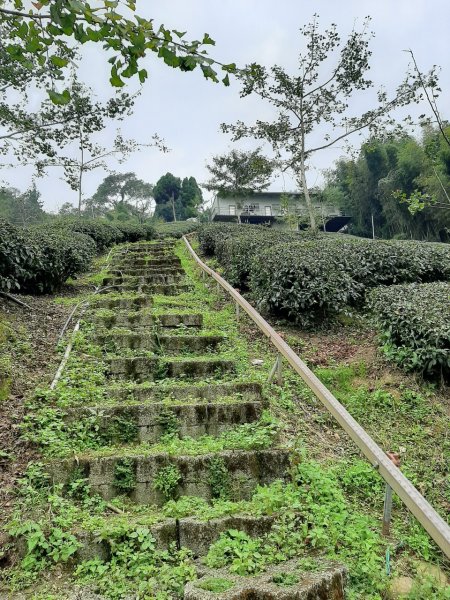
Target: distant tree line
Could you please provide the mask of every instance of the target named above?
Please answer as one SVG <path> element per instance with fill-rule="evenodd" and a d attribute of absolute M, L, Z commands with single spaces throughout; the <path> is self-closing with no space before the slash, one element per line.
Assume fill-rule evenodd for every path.
<path fill-rule="evenodd" d="M 112 173 L 102 181 L 93 195 L 82 202 L 81 211 L 70 202 L 63 203 L 58 212 L 58 216 L 83 216 L 89 218 L 105 218 L 110 221 L 146 223 L 151 218 L 168 222 L 179 221 L 198 217 L 202 209 L 203 199 L 202 191 L 194 177 L 179 178 L 170 173 L 161 177 L 155 185 L 139 179 L 135 173 Z M 40 193 L 34 184 L 25 194 L 11 187 L 0 188 L 0 217 L 13 224 L 24 226 L 40 223 L 54 216 L 44 211 Z"/>
<path fill-rule="evenodd" d="M 343 213 L 352 217 L 350 232 L 358 236 L 372 237 L 374 231 L 376 237 L 388 238 L 450 241 L 450 147 L 438 129 L 428 126 L 423 128 L 420 140 L 406 135 L 383 139 L 371 139 L 362 145 L 356 158 L 340 158 L 326 174 L 326 184 L 323 192 L 324 200 L 339 207 Z M 446 132 L 450 135 L 450 127 L 446 126 Z"/>

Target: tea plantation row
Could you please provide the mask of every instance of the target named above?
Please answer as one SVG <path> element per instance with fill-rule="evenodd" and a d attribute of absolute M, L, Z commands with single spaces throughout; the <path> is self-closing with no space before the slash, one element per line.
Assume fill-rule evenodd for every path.
<path fill-rule="evenodd" d="M 225 277 L 235 286 L 250 290 L 258 306 L 276 316 L 286 318 L 302 326 L 314 326 L 333 316 L 348 310 L 362 307 L 371 288 L 390 286 L 372 305 L 379 314 L 378 323 L 390 342 L 384 348 L 402 366 L 432 373 L 450 373 L 450 334 L 448 314 L 450 284 L 423 286 L 417 284 L 450 281 L 450 245 L 410 241 L 378 241 L 328 234 L 315 236 L 272 230 L 250 225 L 210 224 L 199 229 L 200 247 L 204 254 L 216 257 L 223 269 Z M 426 296 L 426 302 L 420 303 L 421 289 Z M 420 307 L 420 316 L 413 317 L 412 312 Z M 413 323 L 417 324 L 417 330 L 409 330 Z M 396 347 L 409 350 L 394 351 Z"/>
<path fill-rule="evenodd" d="M 0 219 L 0 291 L 18 291 L 37 294 L 54 292 L 70 277 L 87 270 L 93 257 L 116 243 L 149 240 L 157 236 L 153 226 L 126 223 L 114 225 L 98 220 L 71 219 L 44 225 L 26 228 L 16 227 Z"/>

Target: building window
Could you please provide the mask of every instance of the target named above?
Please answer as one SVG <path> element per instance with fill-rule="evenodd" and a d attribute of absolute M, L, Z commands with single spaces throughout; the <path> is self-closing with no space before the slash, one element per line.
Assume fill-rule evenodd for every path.
<path fill-rule="evenodd" d="M 236 215 L 236 206 L 234 205 L 229 205 L 229 214 L 232 215 Z"/>
<path fill-rule="evenodd" d="M 272 210 L 271 206 L 265 206 L 265 216 L 272 216 Z"/>

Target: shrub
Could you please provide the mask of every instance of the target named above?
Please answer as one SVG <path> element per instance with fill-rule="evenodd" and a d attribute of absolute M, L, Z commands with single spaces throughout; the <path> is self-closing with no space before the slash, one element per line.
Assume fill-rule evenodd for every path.
<path fill-rule="evenodd" d="M 191 233 L 197 230 L 199 226 L 198 222 L 192 221 L 180 221 L 176 222 L 158 223 L 155 228 L 157 236 L 161 238 L 172 237 L 180 239 L 184 235 Z"/>
<path fill-rule="evenodd" d="M 258 304 L 266 310 L 280 315 L 305 326 L 310 325 L 339 311 L 344 307 L 357 299 L 359 287 L 349 274 L 339 254 L 320 251 L 315 242 L 280 244 L 255 256 L 252 262 L 251 289 Z"/>
<path fill-rule="evenodd" d="M 92 220 L 80 218 L 78 219 L 64 219 L 52 224 L 52 228 L 85 234 L 90 236 L 94 240 L 98 252 L 102 252 L 114 244 L 124 241 L 124 236 L 119 228 L 100 219 Z"/>
<path fill-rule="evenodd" d="M 10 224 L 4 220 L 0 218 L 0 291 L 12 291 L 20 289 L 20 280 L 35 267 L 38 261 L 38 253 L 37 249 L 25 235 L 23 230 Z"/>
<path fill-rule="evenodd" d="M 96 252 L 96 245 L 90 236 L 78 233 L 71 233 L 63 231 L 59 231 L 44 227 L 27 230 L 27 239 L 31 240 L 38 253 L 38 260 L 32 269 L 26 272 L 20 281 L 22 291 L 33 293 L 50 293 L 61 287 L 68 278 L 85 271 L 89 268 L 90 263 Z"/>
<path fill-rule="evenodd" d="M 156 235 L 155 228 L 148 224 L 141 224 L 126 222 L 118 222 L 114 224 L 117 229 L 122 233 L 124 242 L 135 242 L 143 240 L 149 240 L 153 239 Z"/>
<path fill-rule="evenodd" d="M 425 282 L 450 279 L 450 246 L 443 244 L 408 241 L 377 241 L 347 236 L 327 234 L 309 235 L 305 233 L 278 231 L 259 226 L 227 224 L 208 224 L 199 229 L 200 248 L 207 255 L 215 255 L 224 270 L 224 275 L 233 286 L 250 287 L 258 304 L 274 313 L 288 318 L 302 325 L 310 325 L 343 310 L 349 305 L 362 305 L 365 299 L 366 290 L 379 285 L 389 285 L 410 282 Z"/>
<path fill-rule="evenodd" d="M 88 236 L 72 232 L 68 233 L 58 228 L 43 226 L 26 229 L 18 228 L 0 221 L 0 290 L 18 290 L 31 293 L 44 293 L 51 292 L 59 288 L 69 277 L 86 270 L 96 251 L 95 242 Z"/>
<path fill-rule="evenodd" d="M 428 376 L 450 378 L 450 283 L 444 282 L 404 285 L 379 288 L 373 291 L 370 296 L 370 305 L 375 315 L 376 321 L 382 333 L 383 351 L 388 357 L 407 370 L 417 370 Z"/>

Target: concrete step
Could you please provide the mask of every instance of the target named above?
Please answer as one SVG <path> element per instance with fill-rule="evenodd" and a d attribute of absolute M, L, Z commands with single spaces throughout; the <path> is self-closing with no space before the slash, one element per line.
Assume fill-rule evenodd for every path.
<path fill-rule="evenodd" d="M 130 256 L 119 261 L 115 261 L 111 263 L 111 268 L 115 269 L 119 269 L 123 267 L 146 268 L 175 267 L 181 268 L 181 262 L 179 258 L 171 256 L 156 258 L 148 258 L 148 259 Z"/>
<path fill-rule="evenodd" d="M 199 353 L 203 354 L 214 351 L 225 338 L 221 336 L 211 335 L 203 335 L 199 336 L 189 335 L 164 335 L 140 331 L 136 331 L 131 333 L 127 332 L 123 333 L 108 333 L 96 335 L 95 340 L 98 345 L 106 346 L 109 352 L 119 351 L 121 349 L 146 350 L 158 353 L 165 353 L 176 355 L 188 352 L 193 353 Z"/>
<path fill-rule="evenodd" d="M 177 275 L 184 274 L 184 270 L 179 266 L 170 265 L 168 266 L 153 267 L 137 266 L 129 265 L 131 266 L 124 266 L 120 268 L 116 267 L 109 270 L 109 274 L 112 276 L 122 276 L 124 275 L 138 277 L 144 277 L 158 275 Z"/>
<path fill-rule="evenodd" d="M 219 358 L 209 358 L 205 359 L 187 358 L 182 360 L 178 360 L 164 357 L 152 357 L 137 356 L 133 357 L 116 357 L 105 360 L 109 366 L 109 376 L 116 378 L 125 379 L 138 382 L 151 381 L 156 381 L 168 378 L 194 378 L 221 376 L 227 373 L 233 372 L 235 365 L 234 361 L 226 360 Z"/>
<path fill-rule="evenodd" d="M 105 397 L 107 401 L 118 402 L 132 402 L 136 403 L 151 402 L 165 402 L 169 404 L 180 402 L 195 403 L 200 402 L 209 403 L 220 402 L 225 398 L 240 398 L 242 402 L 257 401 L 262 401 L 262 391 L 261 384 L 257 383 L 229 382 L 225 383 L 201 383 L 194 385 L 179 385 L 175 383 L 171 385 L 139 384 L 112 386 L 105 389 Z"/>
<path fill-rule="evenodd" d="M 237 529 L 244 532 L 249 536 L 256 537 L 269 533 L 276 516 L 268 516 L 254 517 L 250 515 L 241 515 L 237 514 L 203 521 L 193 518 L 167 519 L 150 527 L 151 534 L 155 538 L 157 550 L 167 550 L 173 542 L 179 547 L 188 548 L 196 558 L 205 555 L 212 544 L 216 542 L 222 532 L 232 529 Z M 82 546 L 77 552 L 76 557 L 78 561 L 98 559 L 107 561 L 111 553 L 111 547 L 109 539 L 101 539 L 99 532 L 82 530 L 75 533 Z M 139 525 L 139 520 L 131 518 L 131 525 Z M 113 516 L 110 520 L 112 529 L 115 521 Z"/>
<path fill-rule="evenodd" d="M 211 473 L 216 461 L 220 458 L 228 474 L 230 499 L 236 501 L 250 499 L 258 485 L 267 485 L 279 479 L 284 479 L 289 469 L 289 450 L 275 448 L 267 450 L 252 450 L 248 451 L 232 450 L 193 456 L 179 456 L 162 453 L 151 455 L 127 455 L 125 449 L 121 454 L 110 456 L 79 456 L 75 459 L 55 461 L 49 464 L 48 468 L 55 483 L 67 484 L 74 472 L 82 473 L 93 491 L 99 493 L 104 499 L 109 500 L 126 492 L 132 501 L 138 504 L 162 506 L 166 500 L 163 494 L 155 488 L 155 479 L 161 470 L 170 466 L 175 467 L 180 475 L 180 479 L 174 491 L 175 496 L 197 496 L 209 501 L 212 500 Z"/>
<path fill-rule="evenodd" d="M 302 571 L 297 559 L 288 561 L 275 566 L 269 566 L 263 573 L 250 576 L 241 576 L 230 573 L 228 569 L 204 569 L 202 578 L 187 583 L 184 592 L 183 600 L 345 600 L 346 570 L 344 566 L 333 561 L 317 561 L 317 569 L 310 571 Z M 208 588 L 208 582 L 212 579 L 221 579 L 229 582 L 230 587 L 226 592 L 215 593 L 202 588 Z M 291 578 L 292 583 L 283 586 L 283 582 L 288 574 Z"/>
<path fill-rule="evenodd" d="M 193 313 L 159 314 L 153 315 L 147 311 L 136 311 L 132 312 L 120 312 L 106 315 L 93 312 L 93 321 L 100 327 L 108 329 L 115 327 L 123 327 L 132 329 L 138 327 L 142 328 L 149 327 L 178 328 L 177 327 L 201 328 L 203 324 L 203 315 L 199 313 Z"/>
<path fill-rule="evenodd" d="M 137 288 L 142 285 L 178 284 L 180 282 L 184 281 L 185 277 L 182 273 L 156 273 L 151 275 L 137 276 L 129 275 L 109 276 L 104 278 L 102 284 L 104 286 L 118 286 L 125 285 L 131 287 Z"/>
<path fill-rule="evenodd" d="M 175 296 L 190 291 L 189 285 L 173 284 L 143 284 L 136 287 L 135 283 L 130 284 L 109 285 L 106 291 L 110 292 L 113 291 L 120 293 L 134 291 L 139 291 L 140 293 L 152 295 L 160 295 Z"/>
<path fill-rule="evenodd" d="M 70 423 L 95 415 L 98 420 L 99 434 L 112 443 L 120 443 L 125 431 L 128 436 L 134 432 L 134 438 L 128 437 L 128 442 L 151 443 L 157 443 L 161 437 L 170 432 L 175 432 L 182 438 L 198 438 L 205 435 L 219 436 L 224 432 L 235 426 L 257 421 L 261 418 L 263 407 L 263 402 L 237 400 L 233 402 L 228 402 L 208 404 L 203 403 L 181 404 L 174 403 L 169 406 L 164 403 L 125 405 L 118 405 L 110 407 L 96 406 L 69 409 L 66 413 L 66 421 Z"/>
<path fill-rule="evenodd" d="M 116 295 L 112 297 L 108 297 L 108 294 L 94 296 L 90 303 L 90 310 L 101 309 L 105 309 L 112 310 L 116 309 L 133 311 L 143 308 L 150 308 L 152 305 L 152 301 L 151 297 L 144 295 L 136 295 L 128 297 L 124 296 L 123 298 Z"/>

